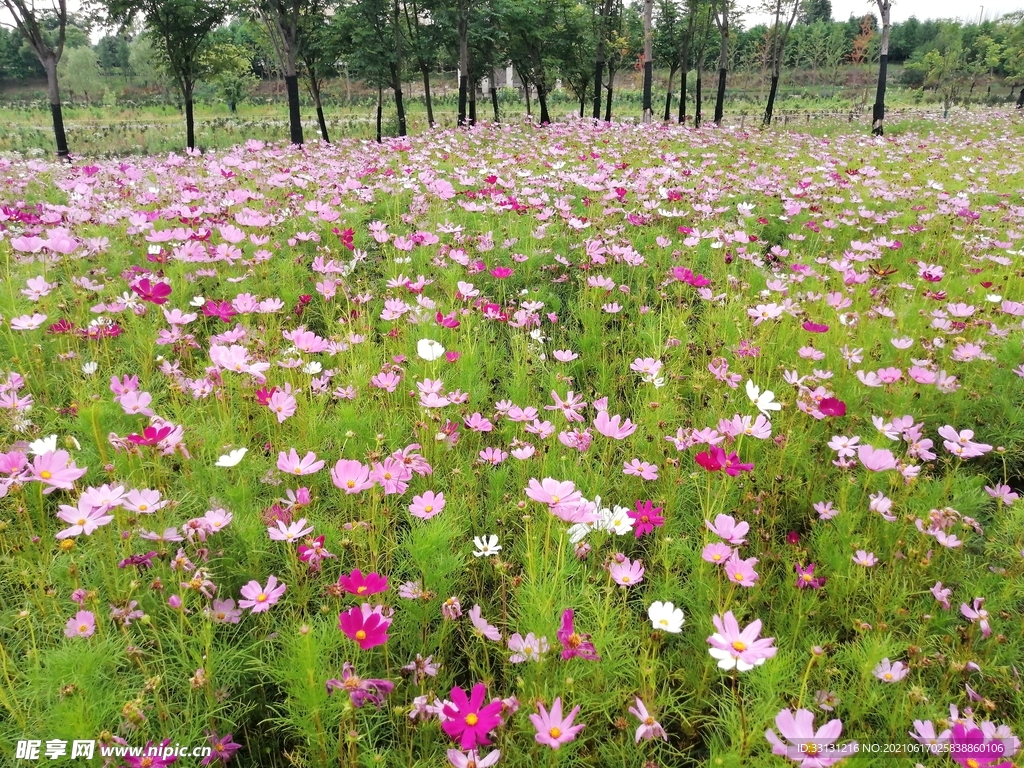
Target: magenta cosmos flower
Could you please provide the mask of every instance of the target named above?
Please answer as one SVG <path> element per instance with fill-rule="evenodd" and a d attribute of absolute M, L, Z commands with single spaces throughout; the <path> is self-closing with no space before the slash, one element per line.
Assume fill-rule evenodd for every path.
<path fill-rule="evenodd" d="M 847 409 L 845 402 L 833 397 L 829 397 L 821 400 L 818 404 L 819 411 L 826 417 L 841 417 L 846 415 Z"/>
<path fill-rule="evenodd" d="M 827 768 L 855 750 L 855 742 L 844 746 L 843 751 L 833 751 L 833 744 L 842 732 L 842 720 L 834 719 L 815 730 L 814 725 L 814 715 L 810 710 L 800 709 L 795 712 L 785 709 L 776 714 L 775 723 L 786 743 L 771 729 L 766 730 L 765 737 L 771 743 L 773 754 L 787 758 L 800 764 L 801 768 Z"/>
<path fill-rule="evenodd" d="M 358 608 L 354 607 L 344 612 L 339 615 L 339 627 L 349 638 L 357 643 L 361 649 L 366 650 L 385 643 L 390 637 L 386 634 L 392 620 L 382 615 L 383 606 L 371 607 L 367 602 Z"/>
<path fill-rule="evenodd" d="M 233 742 L 233 734 L 229 733 L 219 737 L 214 731 L 205 731 L 212 752 L 200 762 L 200 766 L 208 766 L 218 762 L 225 765 L 237 751 L 241 749 L 242 745 Z"/>
<path fill-rule="evenodd" d="M 270 575 L 265 588 L 257 581 L 253 580 L 241 588 L 242 599 L 238 604 L 240 608 L 251 608 L 253 613 L 269 611 L 270 606 L 276 603 L 286 591 L 286 584 L 282 583 L 278 586 L 278 581 L 275 575 Z"/>
<path fill-rule="evenodd" d="M 726 670 L 736 669 L 741 672 L 748 671 L 764 663 L 767 659 L 775 656 L 777 649 L 773 646 L 774 638 L 758 638 L 762 625 L 761 620 L 755 620 L 741 631 L 731 610 L 722 617 L 717 615 L 713 616 L 713 623 L 717 632 L 707 638 L 710 647 L 709 652 L 717 661 L 720 668 Z"/>
<path fill-rule="evenodd" d="M 543 704 L 538 703 L 538 714 L 530 714 L 530 719 L 536 729 L 535 740 L 539 743 L 550 747 L 555 751 L 562 745 L 574 740 L 576 736 L 585 726 L 584 724 L 573 725 L 574 720 L 580 709 L 579 705 L 574 707 L 566 717 L 562 717 L 562 702 L 559 696 L 553 701 L 550 713 L 545 710 Z"/>
<path fill-rule="evenodd" d="M 487 734 L 501 723 L 502 702 L 497 700 L 485 705 L 486 687 L 483 683 L 476 683 L 469 698 L 461 687 L 453 687 L 450 693 L 451 701 L 445 704 L 442 711 L 446 718 L 441 724 L 443 730 L 465 750 L 475 749 L 479 745 L 491 745 Z"/>
<path fill-rule="evenodd" d="M 751 471 L 755 465 L 751 463 L 741 463 L 736 452 L 728 454 L 719 446 L 710 446 L 709 451 L 698 453 L 695 458 L 696 462 L 708 471 L 718 471 L 723 470 L 731 476 L 736 476 L 742 471 Z"/>
<path fill-rule="evenodd" d="M 1011 754 L 1013 747 L 1008 747 L 1007 740 L 998 738 L 988 738 L 984 730 L 977 727 L 970 727 L 962 722 L 958 722 L 951 728 L 949 750 L 951 756 L 957 764 L 966 768 L 1013 768 L 1011 761 L 997 762 Z"/>
<path fill-rule="evenodd" d="M 588 660 L 600 660 L 595 647 L 590 641 L 590 634 L 577 633 L 574 627 L 574 609 L 569 608 L 563 613 L 561 626 L 557 634 L 558 640 L 563 645 L 562 659 L 567 660 L 575 657 L 579 657 Z"/>
<path fill-rule="evenodd" d="M 339 576 L 337 583 L 338 587 L 351 594 L 362 596 L 367 596 L 388 590 L 388 580 L 375 572 L 364 574 L 357 568 L 348 575 L 343 574 Z"/>
<path fill-rule="evenodd" d="M 663 508 L 659 507 L 653 507 L 653 502 L 650 500 L 645 501 L 637 500 L 635 503 L 635 510 L 631 510 L 627 513 L 633 522 L 635 537 L 638 539 L 644 535 L 653 531 L 655 527 L 660 527 L 664 525 L 664 517 L 659 514 Z"/>
<path fill-rule="evenodd" d="M 141 756 L 128 756 L 124 758 L 126 765 L 132 768 L 164 768 L 177 762 L 178 757 L 173 755 L 163 756 L 164 750 L 171 742 L 170 738 L 163 740 L 158 746 L 154 746 L 153 742 L 149 741 L 141 751 Z M 174 751 L 171 748 L 168 752 Z"/>

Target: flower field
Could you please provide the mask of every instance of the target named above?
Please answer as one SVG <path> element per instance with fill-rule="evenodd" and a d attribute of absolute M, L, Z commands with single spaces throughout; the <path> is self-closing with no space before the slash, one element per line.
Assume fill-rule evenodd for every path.
<path fill-rule="evenodd" d="M 111 765 L 636 767 L 834 765 L 1008 766 L 1020 760 L 1024 659 L 1024 355 L 1024 177 L 1020 117 L 998 114 L 880 138 L 838 131 L 826 135 L 564 122 L 542 129 L 525 122 L 395 140 L 295 147 L 251 142 L 226 151 L 65 165 L 37 159 L 0 159 L 0 763 L 26 765 L 20 741 L 41 740 L 43 762 L 78 764 L 62 753 L 47 761 L 47 741 L 95 740 L 98 745 L 209 745 L 206 757 L 95 757 Z"/>

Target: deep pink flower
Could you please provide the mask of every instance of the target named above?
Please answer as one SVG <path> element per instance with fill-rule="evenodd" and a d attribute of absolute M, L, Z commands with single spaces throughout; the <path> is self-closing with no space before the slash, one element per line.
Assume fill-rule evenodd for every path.
<path fill-rule="evenodd" d="M 226 764 L 239 749 L 243 748 L 240 744 L 233 742 L 232 738 L 233 734 L 229 733 L 223 736 L 219 736 L 213 731 L 205 731 L 212 752 L 200 762 L 200 766 L 209 766 L 216 762 Z"/>
<path fill-rule="evenodd" d="M 590 634 L 577 633 L 574 627 L 574 609 L 570 608 L 565 610 L 562 617 L 562 623 L 557 635 L 559 642 L 563 645 L 562 659 L 567 660 L 575 657 L 579 657 L 588 660 L 600 660 L 595 647 L 590 641 Z"/>
<path fill-rule="evenodd" d="M 826 577 L 815 577 L 814 573 L 816 566 L 813 562 L 805 568 L 796 562 L 795 567 L 797 575 L 796 586 L 800 589 L 819 589 L 825 585 L 826 581 Z"/>
<path fill-rule="evenodd" d="M 829 331 L 829 326 L 824 324 L 817 323 L 807 320 L 802 325 L 803 329 L 813 333 L 823 333 Z"/>
<path fill-rule="evenodd" d="M 445 717 L 441 724 L 442 729 L 465 750 L 474 749 L 478 746 L 492 744 L 487 734 L 501 724 L 502 701 L 496 700 L 484 706 L 486 687 L 483 683 L 476 683 L 469 698 L 461 687 L 453 687 L 450 693 L 451 701 L 445 704 L 442 711 Z"/>
<path fill-rule="evenodd" d="M 170 738 L 163 740 L 158 746 L 154 746 L 153 742 L 149 741 L 141 750 L 141 756 L 128 756 L 124 757 L 126 764 L 130 768 L 164 768 L 178 761 L 178 757 L 173 755 L 163 757 L 163 751 L 171 742 Z"/>
<path fill-rule="evenodd" d="M 661 527 L 664 523 L 664 517 L 659 514 L 663 508 L 659 507 L 653 507 L 653 502 L 650 500 L 645 501 L 637 500 L 635 503 L 635 510 L 630 510 L 626 513 L 633 521 L 633 525 L 635 533 L 635 538 L 639 539 L 644 535 L 653 531 L 655 527 Z"/>
<path fill-rule="evenodd" d="M 348 575 L 343 574 L 338 577 L 337 585 L 349 593 L 363 597 L 382 592 L 388 590 L 388 579 L 375 572 L 364 574 L 357 568 Z"/>
<path fill-rule="evenodd" d="M 818 404 L 819 411 L 827 417 L 841 417 L 846 415 L 847 409 L 845 402 L 833 397 L 829 397 L 821 400 Z"/>
<path fill-rule="evenodd" d="M 390 637 L 386 634 L 392 620 L 383 616 L 381 605 L 374 608 L 365 602 L 360 608 L 353 607 L 339 615 L 339 627 L 349 638 L 357 643 L 361 649 L 366 650 L 385 643 Z"/>
<path fill-rule="evenodd" d="M 1011 761 L 996 762 L 1007 756 L 1008 748 L 1005 740 L 998 738 L 988 738 L 982 729 L 958 721 L 952 726 L 949 752 L 954 761 L 964 768 L 1013 768 Z"/>
<path fill-rule="evenodd" d="M 146 301 L 159 305 L 165 304 L 172 291 L 171 286 L 163 282 L 151 282 L 148 278 L 144 278 L 131 285 L 132 290 L 141 298 Z"/>

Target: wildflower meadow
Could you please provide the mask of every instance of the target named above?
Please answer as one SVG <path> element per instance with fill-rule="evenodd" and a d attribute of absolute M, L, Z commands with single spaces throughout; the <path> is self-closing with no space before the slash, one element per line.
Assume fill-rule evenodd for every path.
<path fill-rule="evenodd" d="M 229 149 L 99 161 L 0 159 L 0 764 L 89 764 L 68 746 L 88 739 L 94 764 L 154 768 L 170 765 L 662 768 L 843 765 L 1019 766 L 1024 660 L 1024 354 L 1024 125 L 1016 114 L 993 112 L 869 136 L 838 123 L 802 133 L 569 121 L 542 127 L 523 121 L 388 140 L 288 145 L 252 141 Z M 202 757 L 171 754 L 176 745 L 203 746 Z M 165 751 L 141 756 L 112 748 L 152 746 Z"/>

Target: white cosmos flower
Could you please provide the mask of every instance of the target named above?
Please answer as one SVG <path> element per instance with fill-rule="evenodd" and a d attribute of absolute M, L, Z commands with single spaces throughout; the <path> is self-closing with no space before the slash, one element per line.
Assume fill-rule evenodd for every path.
<path fill-rule="evenodd" d="M 317 375 L 321 373 L 322 369 L 322 364 L 317 361 L 311 361 L 304 366 L 303 369 L 304 372 L 310 375 Z"/>
<path fill-rule="evenodd" d="M 29 452 L 35 455 L 41 455 L 50 452 L 55 452 L 57 448 L 58 435 L 54 434 L 44 438 L 29 443 Z"/>
<path fill-rule="evenodd" d="M 484 537 L 474 537 L 473 543 L 476 549 L 473 553 L 475 557 L 495 556 L 502 548 L 498 543 L 498 538 L 495 534 Z"/>
<path fill-rule="evenodd" d="M 604 508 L 598 510 L 599 520 L 594 523 L 593 527 L 598 530 L 602 530 L 620 535 L 625 535 L 633 531 L 633 522 L 628 513 L 628 510 L 624 507 L 617 505 L 611 510 Z"/>
<path fill-rule="evenodd" d="M 205 306 L 206 301 L 205 297 L 200 296 L 196 296 L 191 299 L 190 305 L 197 308 Z"/>
<path fill-rule="evenodd" d="M 654 629 L 671 633 L 681 633 L 684 621 L 684 614 L 682 610 L 675 607 L 673 603 L 656 601 L 648 608 L 648 616 Z"/>
<path fill-rule="evenodd" d="M 88 362 L 82 365 L 81 369 L 83 373 L 87 375 L 91 375 L 95 374 L 98 369 L 98 363 L 94 361 Z"/>
<path fill-rule="evenodd" d="M 769 390 L 762 393 L 758 387 L 749 378 L 746 383 L 746 393 L 751 401 L 759 411 L 767 417 L 769 417 L 768 411 L 780 411 L 782 407 L 779 403 L 775 402 L 774 392 Z"/>
<path fill-rule="evenodd" d="M 229 452 L 228 454 L 220 456 L 215 465 L 219 467 L 233 467 L 238 465 L 247 452 L 247 448 L 243 447 Z"/>
<path fill-rule="evenodd" d="M 429 339 L 420 339 L 417 344 L 417 354 L 423 359 L 429 361 L 433 361 L 439 358 L 445 353 L 445 349 L 439 342 Z"/>

